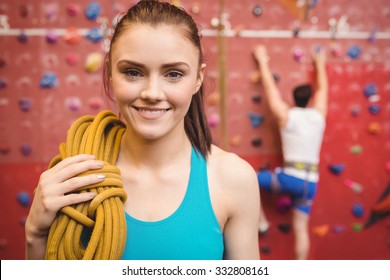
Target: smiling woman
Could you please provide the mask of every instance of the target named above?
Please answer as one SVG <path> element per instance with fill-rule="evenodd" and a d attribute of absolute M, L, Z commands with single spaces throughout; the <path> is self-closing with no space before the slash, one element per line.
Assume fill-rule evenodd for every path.
<path fill-rule="evenodd" d="M 90 136 L 97 139 L 119 125 L 124 133 L 114 139 L 120 143 L 110 157 L 114 159 L 113 164 L 103 163 L 99 155 L 73 155 L 67 158 L 62 158 L 41 175 L 29 216 L 26 222 L 26 258 L 37 259 L 44 258 L 51 226 L 56 224 L 56 212 L 69 213 L 63 209 L 73 204 L 77 210 L 82 203 L 89 209 L 101 195 L 91 191 L 82 191 L 92 185 L 104 183 L 107 179 L 103 174 L 106 167 L 120 169 L 120 180 L 127 197 L 120 214 L 127 222 L 119 229 L 120 235 L 126 232 L 126 245 L 120 248 L 119 256 L 124 259 L 259 259 L 257 222 L 259 218 L 260 200 L 256 174 L 249 164 L 235 155 L 213 145 L 204 110 L 202 85 L 206 66 L 203 62 L 199 33 L 196 24 L 188 13 L 173 5 L 157 1 L 140 1 L 127 12 L 116 25 L 107 57 L 104 72 L 104 82 L 107 95 L 115 101 L 123 122 L 116 118 L 103 129 L 87 130 L 97 135 Z M 98 224 L 99 206 L 96 213 L 88 211 L 88 220 L 97 219 L 91 235 L 88 230 L 78 231 L 79 236 L 67 241 L 75 245 L 75 240 L 83 239 L 85 246 L 95 242 L 94 233 Z M 111 246 L 106 240 L 99 240 L 96 254 L 92 258 L 99 258 L 99 251 Z M 108 137 L 98 145 L 110 145 L 113 139 Z M 83 245 L 79 257 L 87 259 Z M 107 214 L 119 210 L 115 207 L 107 209 Z M 118 232 L 117 227 L 109 232 Z M 81 141 L 85 146 L 90 142 Z M 112 225 L 106 224 L 104 230 Z M 59 254 L 60 258 L 67 256 Z"/>

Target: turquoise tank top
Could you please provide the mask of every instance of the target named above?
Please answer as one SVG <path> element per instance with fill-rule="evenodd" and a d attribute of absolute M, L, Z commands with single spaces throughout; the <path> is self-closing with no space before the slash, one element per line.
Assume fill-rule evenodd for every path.
<path fill-rule="evenodd" d="M 127 240 L 122 259 L 137 260 L 222 260 L 224 248 L 223 241 L 223 236 L 216 217 L 213 210 L 209 193 L 206 162 L 203 156 L 193 148 L 191 156 L 191 168 L 189 181 L 185 195 L 181 204 L 175 212 L 168 217 L 162 220 L 153 222 L 148 222 L 135 219 L 126 212 L 127 230 Z"/>

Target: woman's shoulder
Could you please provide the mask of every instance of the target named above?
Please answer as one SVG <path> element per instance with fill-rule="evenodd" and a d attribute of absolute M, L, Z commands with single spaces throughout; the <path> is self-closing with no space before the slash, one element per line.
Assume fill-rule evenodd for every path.
<path fill-rule="evenodd" d="M 228 152 L 214 145 L 212 145 L 211 153 L 208 160 L 209 168 L 223 185 L 228 186 L 250 186 L 257 183 L 257 177 L 255 172 L 252 166 L 246 161 L 234 153 Z"/>

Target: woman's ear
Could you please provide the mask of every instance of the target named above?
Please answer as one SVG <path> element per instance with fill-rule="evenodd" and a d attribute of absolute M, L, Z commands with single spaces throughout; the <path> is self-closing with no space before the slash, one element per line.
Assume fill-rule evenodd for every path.
<path fill-rule="evenodd" d="M 206 68 L 206 64 L 204 63 L 202 63 L 200 67 L 196 83 L 195 91 L 194 94 L 196 94 L 199 90 L 201 86 L 203 83 L 205 70 Z"/>

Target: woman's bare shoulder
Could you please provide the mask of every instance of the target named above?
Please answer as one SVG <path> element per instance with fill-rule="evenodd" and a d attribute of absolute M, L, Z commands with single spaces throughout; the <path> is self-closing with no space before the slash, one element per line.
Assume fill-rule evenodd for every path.
<path fill-rule="evenodd" d="M 255 172 L 252 166 L 248 162 L 241 158 L 237 155 L 233 153 L 225 151 L 217 146 L 213 145 L 211 151 L 209 159 L 209 167 L 211 171 L 215 174 L 219 182 L 225 186 L 234 187 L 232 188 L 240 187 L 240 189 L 247 187 L 250 187 L 257 183 L 257 177 Z"/>

